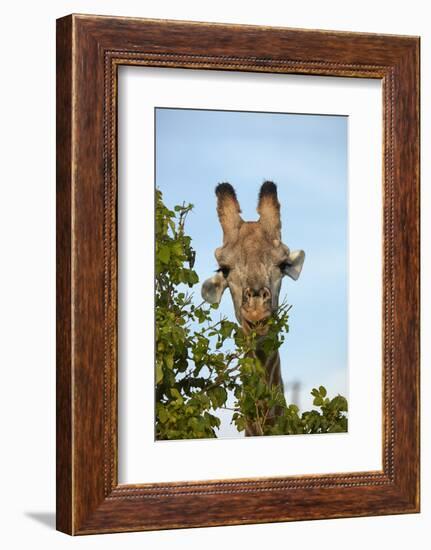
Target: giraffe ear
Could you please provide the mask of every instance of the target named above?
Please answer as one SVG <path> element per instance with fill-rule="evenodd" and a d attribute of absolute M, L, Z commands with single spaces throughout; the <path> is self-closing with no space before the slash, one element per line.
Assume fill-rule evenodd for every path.
<path fill-rule="evenodd" d="M 222 272 L 217 272 L 214 276 L 206 280 L 202 285 L 201 294 L 203 299 L 207 302 L 211 304 L 219 304 L 221 300 L 223 293 L 227 287 L 227 282 Z"/>
<path fill-rule="evenodd" d="M 305 252 L 302 250 L 297 250 L 289 253 L 289 257 L 283 270 L 284 274 L 288 275 L 291 278 L 296 281 L 299 277 L 302 270 L 303 265 L 305 258 Z"/>

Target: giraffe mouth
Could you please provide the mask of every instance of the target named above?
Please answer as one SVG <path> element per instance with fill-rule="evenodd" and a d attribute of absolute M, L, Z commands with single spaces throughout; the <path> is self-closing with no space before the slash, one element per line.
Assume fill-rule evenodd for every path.
<path fill-rule="evenodd" d="M 244 315 L 242 318 L 242 325 L 243 329 L 246 334 L 250 334 L 252 332 L 256 332 L 257 335 L 262 336 L 266 335 L 268 331 L 268 322 L 269 316 L 266 316 L 264 319 L 254 320 L 247 319 Z"/>

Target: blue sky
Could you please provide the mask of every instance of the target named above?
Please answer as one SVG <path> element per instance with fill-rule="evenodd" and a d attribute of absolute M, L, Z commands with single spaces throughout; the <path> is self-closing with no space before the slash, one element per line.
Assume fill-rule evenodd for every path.
<path fill-rule="evenodd" d="M 156 109 L 156 185 L 162 190 L 166 204 L 171 207 L 184 201 L 194 203 L 194 209 L 187 220 L 187 232 L 191 237 L 196 253 L 195 267 L 201 282 L 211 275 L 216 267 L 213 250 L 222 244 L 222 233 L 217 217 L 214 189 L 217 183 L 227 180 L 235 187 L 241 207 L 243 220 L 256 220 L 257 195 L 261 184 L 267 179 L 277 183 L 281 209 L 283 242 L 293 249 L 302 249 L 307 253 L 304 267 L 298 282 L 284 277 L 280 298 L 280 302 L 285 296 L 292 307 L 290 314 L 290 331 L 280 352 L 283 378 L 290 400 L 292 383 L 300 382 L 299 405 L 302 409 L 311 407 L 310 389 L 319 385 L 326 386 L 330 395 L 338 393 L 348 396 L 347 341 L 347 117 L 337 116 L 174 109 Z M 234 320 L 232 301 L 228 290 L 224 295 L 218 312 Z M 224 418 L 220 436 L 233 436 L 235 431 Z M 195 301 L 200 302 L 200 292 Z"/>

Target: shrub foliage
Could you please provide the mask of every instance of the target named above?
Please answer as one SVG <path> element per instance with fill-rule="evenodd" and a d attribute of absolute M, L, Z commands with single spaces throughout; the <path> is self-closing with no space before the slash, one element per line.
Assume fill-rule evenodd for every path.
<path fill-rule="evenodd" d="M 266 352 L 274 351 L 280 347 L 288 330 L 288 306 L 283 303 L 270 323 L 268 334 L 263 341 L 254 332 L 247 336 L 237 324 L 224 318 L 214 321 L 216 306 L 203 303 L 196 305 L 193 299 L 195 286 L 200 280 L 193 268 L 195 256 L 190 237 L 185 233 L 185 224 L 192 205 L 177 205 L 172 211 L 164 205 L 161 190 L 156 190 L 156 263 L 155 267 L 156 317 L 156 439 L 215 438 L 221 422 L 217 412 L 223 409 L 231 410 L 232 420 L 239 432 L 245 431 L 247 425 L 254 425 L 262 435 L 325 433 L 347 431 L 347 400 L 339 395 L 330 400 L 323 385 L 312 390 L 315 409 L 301 413 L 295 404 L 287 404 L 280 388 L 267 385 L 264 369 L 256 353 L 259 346 L 263 346 Z"/>

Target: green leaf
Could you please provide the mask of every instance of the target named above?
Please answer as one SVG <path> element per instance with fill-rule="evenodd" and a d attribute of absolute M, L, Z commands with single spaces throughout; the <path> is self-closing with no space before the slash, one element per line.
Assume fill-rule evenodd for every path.
<path fill-rule="evenodd" d="M 227 392 L 224 387 L 219 386 L 217 387 L 212 388 L 208 391 L 208 395 L 212 403 L 213 407 L 214 408 L 218 408 L 222 406 L 223 406 L 227 399 Z"/>
<path fill-rule="evenodd" d="M 163 246 L 160 246 L 157 252 L 157 259 L 161 262 L 165 264 L 168 264 L 170 259 L 170 249 L 166 246 L 161 245 Z"/>
<path fill-rule="evenodd" d="M 163 424 L 167 422 L 168 418 L 168 414 L 165 408 L 166 407 L 159 407 L 157 413 L 158 411 L 158 415 L 160 422 L 164 423 Z"/>
<path fill-rule="evenodd" d="M 162 367 L 160 363 L 157 363 L 156 368 L 156 384 L 160 384 L 162 382 L 163 378 L 163 372 Z"/>
<path fill-rule="evenodd" d="M 173 369 L 174 359 L 173 355 L 165 355 L 164 360 L 164 362 L 169 369 L 171 370 Z"/>
<path fill-rule="evenodd" d="M 172 397 L 178 399 L 178 400 L 182 400 L 182 397 L 178 389 L 174 387 L 175 388 L 171 388 L 170 391 Z"/>
<path fill-rule="evenodd" d="M 327 393 L 327 391 L 325 387 L 321 386 L 319 387 L 319 391 L 322 397 L 326 397 Z"/>

